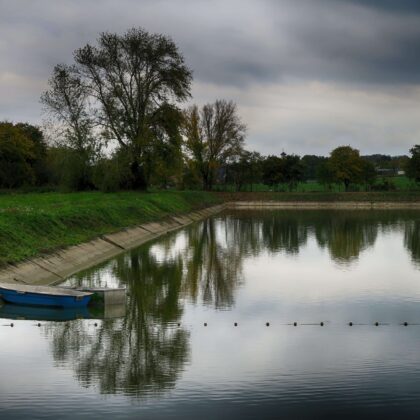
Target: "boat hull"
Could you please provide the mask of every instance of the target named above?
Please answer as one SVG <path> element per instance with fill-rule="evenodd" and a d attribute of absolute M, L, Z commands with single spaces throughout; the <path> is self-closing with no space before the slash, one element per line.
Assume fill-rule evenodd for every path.
<path fill-rule="evenodd" d="M 41 306 L 72 308 L 85 307 L 89 302 L 92 296 L 66 296 L 42 294 L 27 292 L 22 293 L 22 292 L 4 289 L 0 288 L 0 293 L 1 297 L 5 302 L 22 305 Z"/>

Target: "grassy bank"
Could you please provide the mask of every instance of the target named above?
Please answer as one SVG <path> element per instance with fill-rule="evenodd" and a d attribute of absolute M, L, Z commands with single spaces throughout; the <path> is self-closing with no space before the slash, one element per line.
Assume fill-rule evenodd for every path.
<path fill-rule="evenodd" d="M 62 194 L 58 193 L 28 194 L 18 194 L 0 195 L 0 266 L 10 263 L 14 263 L 40 254 L 50 252 L 58 248 L 76 244 L 89 240 L 101 234 L 117 231 L 125 227 L 151 221 L 162 219 L 171 214 L 184 213 L 207 206 L 218 204 L 222 198 L 209 193 L 201 192 L 164 192 L 148 193 L 126 192 L 107 194 L 96 192 Z"/>

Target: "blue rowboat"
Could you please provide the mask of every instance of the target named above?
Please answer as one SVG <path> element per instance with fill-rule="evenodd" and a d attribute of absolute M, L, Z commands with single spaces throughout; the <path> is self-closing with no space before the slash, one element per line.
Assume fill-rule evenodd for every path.
<path fill-rule="evenodd" d="M 71 308 L 83 307 L 87 305 L 91 299 L 92 293 L 63 288 L 47 286 L 38 286 L 14 284 L 0 284 L 0 296 L 5 302 L 23 305 L 45 306 Z"/>

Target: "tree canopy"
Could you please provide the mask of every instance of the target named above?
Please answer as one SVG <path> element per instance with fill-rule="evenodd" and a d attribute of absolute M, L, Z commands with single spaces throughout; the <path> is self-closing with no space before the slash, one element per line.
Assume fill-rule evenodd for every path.
<path fill-rule="evenodd" d="M 267 157 L 262 164 L 262 180 L 266 185 L 273 186 L 284 183 L 288 185 L 289 191 L 295 188 L 298 182 L 304 180 L 304 166 L 299 156 L 293 154 L 289 155 L 283 152 L 280 157 L 274 156 L 272 155 Z"/>
<path fill-rule="evenodd" d="M 37 127 L 27 124 L 20 123 L 15 125 L 8 122 L 0 122 L 0 187 L 5 188 L 17 188 L 26 185 L 33 185 L 40 184 L 45 181 L 45 161 L 46 147 L 42 133 Z"/>
<path fill-rule="evenodd" d="M 420 182 L 420 145 L 415 145 L 414 147 L 410 149 L 411 158 L 409 160 L 406 165 L 407 172 L 407 176 L 417 182 Z"/>
<path fill-rule="evenodd" d="M 328 163 L 330 171 L 335 181 L 343 183 L 346 191 L 348 190 L 350 183 L 356 183 L 362 181 L 363 164 L 363 160 L 361 159 L 359 151 L 348 146 L 342 146 L 332 150 Z"/>
<path fill-rule="evenodd" d="M 60 122 L 66 124 L 75 137 L 93 122 L 96 128 L 96 136 L 100 136 L 103 142 L 115 140 L 127 155 L 132 178 L 131 188 L 146 189 L 149 182 L 153 159 L 166 144 L 180 147 L 178 127 L 181 121 L 181 114 L 176 105 L 189 97 L 192 75 L 176 45 L 169 37 L 158 34 L 151 34 L 140 28 L 132 28 L 122 35 L 107 32 L 101 33 L 96 45 L 88 44 L 74 52 L 75 63 L 71 66 L 56 66 L 50 82 L 50 89 L 42 97 L 44 104 L 53 112 Z M 87 123 L 80 126 L 80 122 Z"/>
<path fill-rule="evenodd" d="M 193 158 L 198 171 L 202 179 L 203 188 L 207 190 L 211 190 L 215 181 L 216 173 L 221 164 L 226 162 L 235 157 L 239 157 L 243 149 L 246 126 L 242 122 L 237 112 L 236 105 L 231 101 L 221 100 L 217 100 L 211 104 L 207 104 L 200 109 L 196 106 L 191 107 L 184 113 L 184 122 L 183 131 L 186 139 L 185 144 L 187 151 Z"/>

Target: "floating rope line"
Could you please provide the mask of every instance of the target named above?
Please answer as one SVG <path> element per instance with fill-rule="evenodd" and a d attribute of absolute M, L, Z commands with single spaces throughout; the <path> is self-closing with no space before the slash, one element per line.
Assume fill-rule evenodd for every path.
<path fill-rule="evenodd" d="M 382 322 L 376 321 L 372 323 L 357 323 L 350 321 L 344 325 L 351 326 L 377 326 L 375 327 L 383 326 L 390 326 L 394 325 L 405 326 L 420 326 L 420 323 L 411 323 L 413 322 L 408 323 L 407 321 L 394 324 L 386 322 Z M 298 324 L 296 321 L 291 323 L 279 323 L 275 325 L 288 326 L 292 326 L 297 327 L 298 325 L 303 326 L 320 326 L 322 327 L 328 324 L 333 325 L 328 321 L 323 321 L 311 323 L 307 323 L 303 322 Z M 269 322 L 265 322 L 265 327 L 269 327 L 273 324 Z M 238 322 L 234 322 L 232 326 L 236 327 L 240 324 Z M 207 322 L 202 323 L 205 327 L 208 325 Z M 177 323 L 178 328 L 182 324 Z"/>
<path fill-rule="evenodd" d="M 402 326 L 406 327 L 411 326 L 420 326 L 420 323 L 411 322 L 403 321 L 405 322 L 395 323 L 396 324 L 391 323 L 376 321 L 372 323 L 357 323 L 350 321 L 344 324 L 350 327 L 357 326 L 373 326 L 377 327 L 384 326 Z M 334 325 L 327 321 L 323 321 L 311 323 L 299 323 L 295 321 L 290 323 L 279 323 L 274 325 L 287 326 L 291 326 L 295 327 L 300 326 L 319 326 L 323 327 L 329 325 Z M 12 329 L 15 325 L 13 322 L 9 324 L 3 324 L 0 326 L 7 327 L 12 327 Z M 31 325 L 38 327 L 40 327 L 44 325 L 39 322 Z M 267 321 L 264 325 L 269 328 L 272 324 L 272 323 Z M 233 327 L 238 327 L 239 323 L 237 321 L 233 322 Z M 92 324 L 95 328 L 99 326 L 98 322 L 96 322 Z M 206 327 L 209 325 L 207 322 L 203 322 L 202 326 Z M 179 322 L 175 325 L 180 328 L 182 324 Z M 190 323 L 189 326 L 193 326 Z"/>

